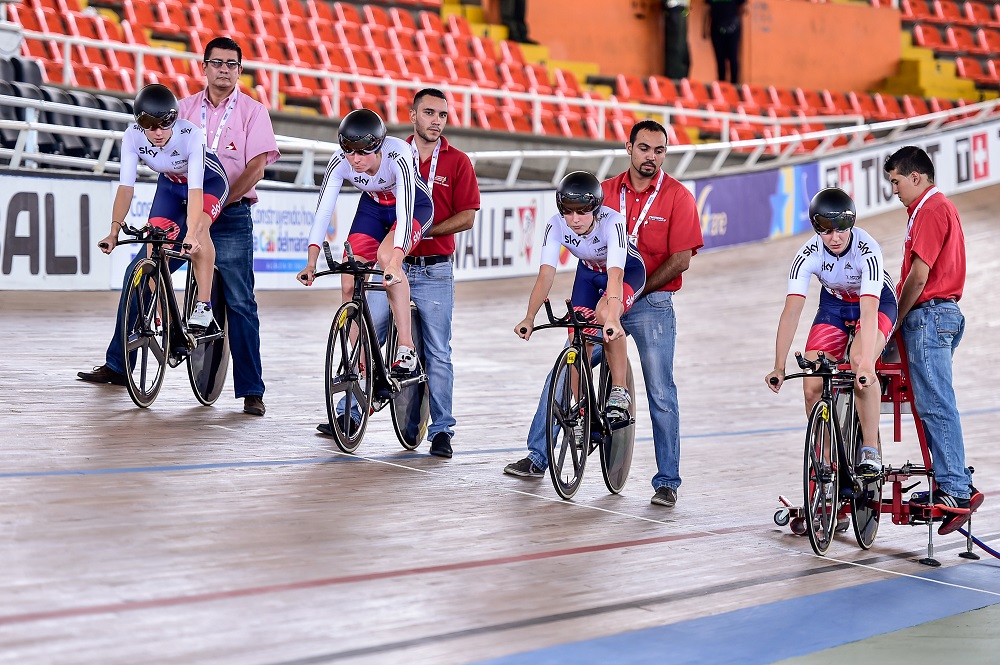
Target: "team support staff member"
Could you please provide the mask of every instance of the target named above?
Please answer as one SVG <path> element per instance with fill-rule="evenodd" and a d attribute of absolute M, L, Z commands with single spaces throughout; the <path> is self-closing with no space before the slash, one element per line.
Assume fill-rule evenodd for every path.
<path fill-rule="evenodd" d="M 963 293 L 966 274 L 965 240 L 958 212 L 954 205 L 934 184 L 935 166 L 925 151 L 916 146 L 905 146 L 889 156 L 884 163 L 884 170 L 896 194 L 909 214 L 901 272 L 899 303 L 899 328 L 906 352 L 908 376 L 913 390 L 914 404 L 923 424 L 933 459 L 936 486 L 931 500 L 945 515 L 939 528 L 940 535 L 950 533 L 967 523 L 970 514 L 982 504 L 985 496 L 971 485 L 971 473 L 966 465 L 963 435 L 953 384 L 952 359 L 964 333 L 965 319 L 958 305 Z"/>
<path fill-rule="evenodd" d="M 451 344 L 454 303 L 454 272 L 452 258 L 455 248 L 454 234 L 472 228 L 480 202 L 480 192 L 472 163 L 466 154 L 453 146 L 442 135 L 449 118 L 447 98 L 439 89 L 421 89 L 414 97 L 410 111 L 414 134 L 408 138 L 421 175 L 431 191 L 434 208 L 434 220 L 428 235 L 403 259 L 403 269 L 410 283 L 410 298 L 419 311 L 425 368 L 428 377 L 431 423 L 428 429 L 431 455 L 448 458 L 453 454 L 451 443 L 456 422 L 452 412 L 454 375 Z M 382 292 L 371 292 L 369 296 L 369 305 L 380 337 L 384 337 L 388 321 L 388 307 Z M 317 429 L 329 435 L 329 423 L 322 423 Z"/>
<path fill-rule="evenodd" d="M 682 274 L 689 266 L 691 258 L 703 244 L 697 206 L 693 195 L 679 182 L 661 170 L 666 153 L 667 135 L 663 125 L 647 119 L 633 125 L 626 148 L 631 164 L 626 171 L 602 183 L 606 205 L 624 214 L 629 234 L 645 263 L 647 274 L 643 294 L 620 320 L 626 332 L 632 336 L 641 360 L 652 425 L 657 472 L 651 483 L 655 491 L 650 503 L 667 507 L 675 505 L 681 480 L 679 471 L 680 443 L 677 391 L 673 376 L 673 360 L 676 337 L 676 322 L 671 296 L 682 286 Z M 525 477 L 541 477 L 548 464 L 545 435 L 545 397 L 548 387 L 547 381 L 529 432 L 528 442 L 529 456 L 506 467 L 504 473 Z"/>
<path fill-rule="evenodd" d="M 179 114 L 204 129 L 207 146 L 219 159 L 229 179 L 230 187 L 228 202 L 210 228 L 216 252 L 215 262 L 222 278 L 227 305 L 227 327 L 232 358 L 235 397 L 244 399 L 244 413 L 263 416 L 265 412 L 260 345 L 260 326 L 254 294 L 252 205 L 258 201 L 255 186 L 264 175 L 264 169 L 280 157 L 267 108 L 238 90 L 242 51 L 236 42 L 226 37 L 218 37 L 207 43 L 202 66 L 206 81 L 206 90 L 180 101 Z M 121 341 L 116 333 L 109 348 L 107 365 L 79 375 L 83 380 L 124 385 L 124 376 L 115 370 L 121 351 L 113 351 Z"/>
<path fill-rule="evenodd" d="M 864 444 L 857 465 L 857 472 L 864 477 L 878 477 L 882 468 L 878 429 L 881 397 L 875 372 L 875 361 L 880 357 L 896 321 L 897 301 L 893 282 L 883 267 L 883 255 L 880 246 L 867 232 L 855 226 L 857 208 L 850 196 L 839 188 L 826 188 L 817 193 L 810 202 L 809 217 L 816 234 L 808 239 L 795 255 L 789 272 L 787 293 L 776 336 L 775 369 L 764 377 L 766 385 L 777 394 L 785 377 L 785 364 L 808 291 L 811 276 L 815 275 L 822 286 L 818 310 L 806 342 L 805 357 L 815 361 L 821 352 L 833 360 L 843 359 L 848 339 L 847 325 L 857 323 L 850 359 L 852 371 L 856 373 L 855 391 Z M 806 414 L 810 413 L 821 397 L 822 378 L 808 378 L 803 381 Z"/>

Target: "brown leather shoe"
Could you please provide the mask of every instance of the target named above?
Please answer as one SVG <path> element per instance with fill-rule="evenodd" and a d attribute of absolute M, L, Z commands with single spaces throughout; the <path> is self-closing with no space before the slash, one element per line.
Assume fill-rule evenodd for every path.
<path fill-rule="evenodd" d="M 259 416 L 264 416 L 265 414 L 266 408 L 261 396 L 253 395 L 244 396 L 244 403 L 243 412 L 249 414 Z"/>
<path fill-rule="evenodd" d="M 112 370 L 105 365 L 94 368 L 93 372 L 78 372 L 78 377 L 84 381 L 101 384 L 110 384 L 120 386 L 126 386 L 126 376 Z"/>

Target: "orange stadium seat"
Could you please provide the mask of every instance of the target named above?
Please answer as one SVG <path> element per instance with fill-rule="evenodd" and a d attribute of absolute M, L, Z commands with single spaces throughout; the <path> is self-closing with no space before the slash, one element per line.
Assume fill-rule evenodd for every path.
<path fill-rule="evenodd" d="M 553 91 L 549 74 L 545 65 L 535 63 L 526 64 L 524 70 L 527 77 L 532 83 L 532 88 L 538 95 L 551 95 Z"/>
<path fill-rule="evenodd" d="M 497 49 L 496 44 L 490 37 L 477 37 L 473 37 L 473 48 L 477 58 L 483 61 L 498 62 L 497 57 Z"/>
<path fill-rule="evenodd" d="M 457 14 L 449 14 L 447 21 L 447 29 L 451 34 L 472 37 L 473 35 L 468 22 L 465 17 Z"/>
<path fill-rule="evenodd" d="M 744 105 L 756 107 L 763 110 L 771 107 L 773 104 L 771 97 L 767 89 L 763 86 L 747 84 L 742 84 L 740 87 L 741 95 Z"/>
<path fill-rule="evenodd" d="M 987 55 L 990 51 L 989 46 L 978 41 L 976 34 L 966 28 L 958 26 L 950 26 L 946 29 L 947 35 L 947 41 L 954 46 L 956 53 L 963 53 L 973 55 Z"/>
<path fill-rule="evenodd" d="M 935 15 L 933 7 L 928 5 L 924 0 L 900 0 L 899 6 L 901 14 L 901 20 L 909 22 L 940 22 L 940 18 Z"/>
<path fill-rule="evenodd" d="M 500 53 L 500 59 L 504 62 L 522 65 L 527 64 L 519 43 L 508 40 L 504 40 L 499 43 Z"/>
<path fill-rule="evenodd" d="M 848 95 L 838 91 L 823 90 L 822 94 L 825 100 L 825 107 L 834 114 L 847 115 L 863 115 L 863 110 L 854 105 Z"/>
<path fill-rule="evenodd" d="M 955 53 L 957 49 L 952 42 L 945 41 L 937 27 L 930 25 L 925 25 L 917 24 L 913 29 L 914 41 L 916 45 L 928 48 L 940 53 Z"/>
<path fill-rule="evenodd" d="M 396 7 L 392 7 L 389 11 L 389 15 L 392 22 L 392 27 L 398 32 L 407 33 L 411 34 L 419 30 L 413 14 L 406 10 L 400 9 Z"/>
<path fill-rule="evenodd" d="M 935 15 L 942 17 L 946 23 L 954 25 L 974 26 L 978 24 L 974 20 L 970 20 L 966 14 L 963 4 L 952 0 L 934 0 L 934 11 Z"/>
<path fill-rule="evenodd" d="M 437 34 L 439 35 L 444 33 L 445 29 L 443 25 L 439 14 L 427 11 L 420 11 L 418 18 L 418 22 L 420 27 L 424 32 Z"/>
<path fill-rule="evenodd" d="M 650 96 L 642 79 L 635 75 L 620 73 L 616 76 L 616 97 L 623 102 L 644 103 L 650 103 Z"/>
<path fill-rule="evenodd" d="M 420 54 L 420 48 L 416 38 L 416 33 L 404 33 L 394 29 L 387 33 L 389 38 L 390 44 L 393 50 L 403 54 Z"/>
<path fill-rule="evenodd" d="M 408 78 L 421 81 L 429 81 L 431 78 L 431 74 L 423 57 L 414 53 L 399 54 L 402 61 Z"/>
<path fill-rule="evenodd" d="M 522 66 L 512 65 L 502 61 L 498 66 L 503 84 L 502 88 L 516 92 L 527 92 L 531 87 L 531 83 L 528 79 Z"/>
<path fill-rule="evenodd" d="M 977 31 L 977 41 L 983 54 L 995 56 L 1000 54 L 1000 30 L 986 29 L 981 29 Z"/>
<path fill-rule="evenodd" d="M 309 17 L 309 11 L 305 4 L 300 0 L 282 0 L 285 10 L 285 16 L 294 17 L 305 19 Z"/>
<path fill-rule="evenodd" d="M 433 82 L 446 83 L 457 80 L 457 75 L 450 60 L 442 56 L 426 55 L 421 55 L 420 57 L 428 74 L 428 80 Z"/>
<path fill-rule="evenodd" d="M 553 75 L 556 83 L 555 88 L 560 91 L 569 96 L 579 97 L 583 96 L 582 91 L 575 75 L 570 71 L 557 68 L 553 70 Z"/>
<path fill-rule="evenodd" d="M 459 85 L 471 87 L 483 87 L 478 83 L 474 67 L 474 63 L 468 60 L 453 60 L 446 56 L 442 59 L 447 62 L 454 74 L 451 82 Z"/>
<path fill-rule="evenodd" d="M 890 118 L 895 119 L 905 118 L 907 115 L 901 106 L 899 99 L 896 96 L 889 94 L 874 93 L 872 96 L 877 106 L 883 115 Z"/>
<path fill-rule="evenodd" d="M 768 90 L 772 103 L 772 108 L 779 109 L 787 109 L 790 111 L 799 108 L 798 102 L 795 95 L 794 90 L 782 87 L 769 86 Z"/>
<path fill-rule="evenodd" d="M 431 33 L 424 31 L 416 33 L 416 37 L 418 46 L 418 53 L 439 58 L 443 57 L 448 54 L 444 47 L 442 37 L 439 33 Z"/>
<path fill-rule="evenodd" d="M 811 89 L 795 88 L 794 93 L 797 103 L 797 108 L 801 109 L 808 115 L 814 116 L 827 114 L 827 110 L 825 106 L 825 101 L 819 91 Z"/>
<path fill-rule="evenodd" d="M 728 105 L 724 101 L 718 104 L 713 100 L 709 89 L 704 83 L 697 81 L 693 81 L 687 78 L 682 78 L 680 84 L 680 91 L 683 98 L 689 101 L 693 101 L 696 106 L 701 107 L 711 104 L 714 106 Z"/>
<path fill-rule="evenodd" d="M 963 5 L 965 15 L 971 25 L 977 25 L 981 27 L 1000 28 L 1000 23 L 994 15 L 991 7 L 995 7 L 995 5 L 988 5 L 976 0 L 970 0 Z"/>
<path fill-rule="evenodd" d="M 363 6 L 363 15 L 366 24 L 378 29 L 387 30 L 392 26 L 392 21 L 387 10 L 376 5 L 367 4 Z"/>
<path fill-rule="evenodd" d="M 670 105 L 679 100 L 680 95 L 673 81 L 668 77 L 657 75 L 651 75 L 647 80 L 650 99 L 653 103 L 661 105 Z"/>
<path fill-rule="evenodd" d="M 504 84 L 495 63 L 491 62 L 484 62 L 474 59 L 471 62 L 475 78 L 474 83 L 480 87 L 492 89 L 500 89 Z"/>
<path fill-rule="evenodd" d="M 361 27 L 362 39 L 365 46 L 380 52 L 389 52 L 393 50 L 393 45 L 386 31 L 375 28 L 369 25 L 365 25 Z"/>
<path fill-rule="evenodd" d="M 927 102 L 923 97 L 904 95 L 902 103 L 906 117 L 914 117 L 926 115 L 932 112 Z"/>
<path fill-rule="evenodd" d="M 977 58 L 965 57 L 960 56 L 956 58 L 956 64 L 957 72 L 959 77 L 972 80 L 979 86 L 995 86 L 998 82 L 995 76 L 991 76 L 989 72 Z"/>
<path fill-rule="evenodd" d="M 337 21 L 351 23 L 359 25 L 364 22 L 356 6 L 356 5 L 345 2 L 333 2 L 334 15 Z"/>
<path fill-rule="evenodd" d="M 472 41 L 472 37 L 448 33 L 444 35 L 443 41 L 447 53 L 453 60 L 458 59 L 463 59 L 474 60 L 477 58 Z"/>
<path fill-rule="evenodd" d="M 306 0 L 306 7 L 311 18 L 332 23 L 337 20 L 337 16 L 332 5 L 325 0 Z"/>

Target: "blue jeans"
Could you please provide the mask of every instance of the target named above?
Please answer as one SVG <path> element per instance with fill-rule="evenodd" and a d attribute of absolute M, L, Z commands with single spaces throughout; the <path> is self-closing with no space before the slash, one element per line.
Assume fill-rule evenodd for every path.
<path fill-rule="evenodd" d="M 430 422 L 427 437 L 431 440 L 438 432 L 445 432 L 452 438 L 456 421 L 452 413 L 454 376 L 454 370 L 451 358 L 451 346 L 454 303 L 454 287 L 453 264 L 449 261 L 427 266 L 403 264 L 410 287 L 411 298 L 420 315 L 424 367 L 428 377 L 428 387 L 430 391 Z M 371 292 L 368 296 L 368 304 L 381 346 L 384 342 L 387 331 L 389 312 L 388 303 L 384 292 Z M 342 414 L 344 407 L 342 401 L 337 411 Z"/>
<path fill-rule="evenodd" d="M 251 395 L 263 396 L 265 388 L 263 383 L 260 350 L 259 320 L 254 295 L 253 250 L 252 223 L 249 206 L 242 203 L 225 208 L 211 227 L 210 232 L 216 251 L 216 264 L 222 277 L 227 306 L 227 325 L 233 369 L 235 397 L 239 398 Z M 121 323 L 125 304 L 124 299 L 125 283 L 120 297 L 115 332 L 106 354 L 106 365 L 120 374 L 126 372 L 122 364 Z M 124 279 L 128 279 L 134 267 L 146 254 L 141 251 L 126 271 Z M 172 262 L 172 268 L 179 267 L 180 262 Z"/>
<path fill-rule="evenodd" d="M 663 487 L 679 488 L 681 481 L 679 473 L 680 441 L 677 391 L 673 376 L 673 360 L 676 336 L 676 321 L 672 304 L 672 292 L 656 291 L 640 297 L 620 321 L 635 343 L 641 362 L 652 424 L 654 450 L 658 470 L 652 481 L 653 490 Z M 546 377 L 540 401 L 529 430 L 528 439 L 529 458 L 536 467 L 544 469 L 548 466 L 545 426 L 547 393 L 552 373 Z M 595 352 L 592 362 L 599 360 Z"/>
<path fill-rule="evenodd" d="M 966 499 L 970 497 L 971 474 L 966 466 L 962 429 L 953 386 L 952 357 L 964 334 L 965 319 L 956 303 L 944 303 L 910 311 L 903 322 L 902 331 L 908 361 L 909 379 L 912 387 L 914 404 L 923 425 L 932 456 L 935 478 L 939 487 L 953 497 Z"/>

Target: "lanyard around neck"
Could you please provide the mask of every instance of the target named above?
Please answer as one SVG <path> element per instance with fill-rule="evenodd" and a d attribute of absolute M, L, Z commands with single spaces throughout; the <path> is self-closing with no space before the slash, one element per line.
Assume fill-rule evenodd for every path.
<path fill-rule="evenodd" d="M 637 244 L 640 227 L 644 225 L 648 213 L 659 192 L 664 179 L 664 173 L 661 169 L 660 174 L 653 192 L 648 198 L 637 219 L 630 237 L 634 245 Z M 626 207 L 626 183 L 623 181 L 620 192 L 620 211 L 627 219 L 628 215 Z"/>
<path fill-rule="evenodd" d="M 910 237 L 910 231 L 915 220 L 917 214 L 928 199 L 939 191 L 936 186 L 933 186 L 924 193 L 915 209 L 909 217 L 906 235 L 904 239 L 904 248 L 907 239 Z"/>
<path fill-rule="evenodd" d="M 217 127 L 212 145 L 210 149 L 210 153 L 217 154 L 218 146 L 225 127 L 231 113 L 235 107 L 238 99 L 238 92 L 234 92 L 233 96 L 227 105 L 226 109 Z M 201 112 L 201 124 L 207 141 L 208 132 L 207 123 L 207 109 L 209 102 L 207 91 L 203 100 Z"/>
<path fill-rule="evenodd" d="M 428 188 L 428 193 L 432 195 L 436 171 L 441 145 L 441 139 L 439 138 L 435 145 L 431 158 L 430 168 L 427 180 Z M 417 175 L 419 175 L 420 171 L 420 165 L 421 161 L 418 148 L 415 144 L 415 140 L 410 144 L 412 153 L 416 162 Z"/>

